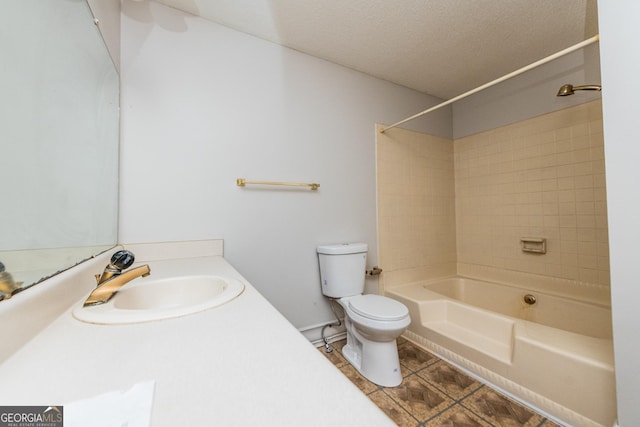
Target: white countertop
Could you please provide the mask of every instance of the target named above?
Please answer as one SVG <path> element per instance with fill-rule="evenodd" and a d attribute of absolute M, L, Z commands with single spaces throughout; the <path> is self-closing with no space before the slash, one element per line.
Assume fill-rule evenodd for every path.
<path fill-rule="evenodd" d="M 0 365 L 0 405 L 62 405 L 108 392 L 129 390 L 137 382 L 155 381 L 151 422 L 152 426 L 342 426 L 391 426 L 396 425 L 347 379 L 238 273 L 221 256 L 191 258 L 149 262 L 153 278 L 190 274 L 208 274 L 233 277 L 245 283 L 245 291 L 237 298 L 222 306 L 180 318 L 128 325 L 92 325 L 73 319 L 70 308 Z"/>

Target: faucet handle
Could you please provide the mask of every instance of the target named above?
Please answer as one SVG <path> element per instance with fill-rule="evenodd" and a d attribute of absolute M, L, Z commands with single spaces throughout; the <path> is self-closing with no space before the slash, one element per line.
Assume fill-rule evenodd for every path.
<path fill-rule="evenodd" d="M 112 255 L 110 262 L 105 268 L 102 274 L 98 275 L 95 275 L 98 286 L 115 276 L 122 274 L 122 270 L 129 268 L 135 261 L 135 257 L 133 253 L 127 250 L 119 250 Z"/>
<path fill-rule="evenodd" d="M 117 269 L 122 270 L 129 268 L 135 261 L 135 257 L 133 253 L 127 250 L 120 250 L 115 252 L 110 261 L 110 264 Z"/>

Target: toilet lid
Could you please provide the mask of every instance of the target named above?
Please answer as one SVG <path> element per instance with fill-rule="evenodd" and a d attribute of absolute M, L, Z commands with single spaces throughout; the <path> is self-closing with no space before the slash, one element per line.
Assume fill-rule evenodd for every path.
<path fill-rule="evenodd" d="M 405 318 L 408 314 L 408 310 L 406 306 L 399 302 L 389 298 L 378 295 L 370 294 L 353 297 L 349 301 L 349 306 L 355 313 L 368 318 L 376 320 L 384 320 L 388 321 L 395 320 L 399 320 Z"/>

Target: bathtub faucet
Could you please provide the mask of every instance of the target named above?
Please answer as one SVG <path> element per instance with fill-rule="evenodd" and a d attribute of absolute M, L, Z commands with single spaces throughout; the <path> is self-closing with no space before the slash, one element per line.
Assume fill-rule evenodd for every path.
<path fill-rule="evenodd" d="M 138 277 L 147 277 L 150 273 L 150 268 L 146 264 L 123 273 L 122 271 L 130 267 L 133 263 L 135 259 L 133 252 L 125 250 L 120 250 L 115 253 L 101 275 L 96 275 L 97 286 L 84 303 L 83 307 L 103 304 L 110 300 L 118 291 L 122 287 L 132 280 Z"/>

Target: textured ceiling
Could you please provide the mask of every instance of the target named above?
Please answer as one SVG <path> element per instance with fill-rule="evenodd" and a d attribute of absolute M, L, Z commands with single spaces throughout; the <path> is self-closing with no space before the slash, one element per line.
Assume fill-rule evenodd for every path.
<path fill-rule="evenodd" d="M 241 31 L 440 98 L 448 99 L 597 34 L 597 0 L 158 0 L 165 4 Z"/>

